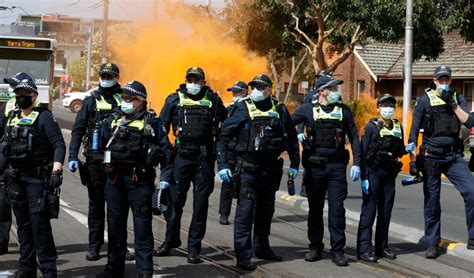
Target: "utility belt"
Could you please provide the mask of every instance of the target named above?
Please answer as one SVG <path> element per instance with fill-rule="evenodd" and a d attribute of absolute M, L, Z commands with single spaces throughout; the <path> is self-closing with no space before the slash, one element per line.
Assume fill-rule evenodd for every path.
<path fill-rule="evenodd" d="M 310 165 L 311 166 L 321 168 L 325 167 L 326 164 L 343 164 L 347 165 L 349 162 L 349 154 L 348 150 L 345 150 L 339 154 L 327 157 L 316 154 L 314 154 L 308 157 L 308 161 Z"/>
<path fill-rule="evenodd" d="M 99 162 L 103 161 L 104 156 L 104 152 L 102 151 L 96 151 L 88 150 L 87 155 L 87 161 Z"/>
<path fill-rule="evenodd" d="M 51 175 L 52 169 L 52 165 L 46 165 L 48 166 L 44 166 L 29 168 L 14 168 L 12 167 L 5 170 L 6 174 L 12 178 L 18 178 L 22 176 L 27 176 L 37 178 L 39 179 L 48 177 Z"/>
<path fill-rule="evenodd" d="M 462 153 L 462 151 L 458 145 L 454 146 L 442 147 L 436 147 L 424 145 L 423 144 L 420 148 L 420 153 L 424 156 L 440 156 L 453 155 L 457 154 Z"/>
<path fill-rule="evenodd" d="M 182 155 L 183 156 L 195 156 L 201 154 L 205 157 L 210 157 L 215 155 L 215 152 L 213 147 L 209 144 L 204 144 L 180 143 L 176 148 L 178 154 Z"/>
<path fill-rule="evenodd" d="M 105 168 L 106 173 L 113 179 L 114 184 L 118 177 L 130 176 L 128 177 L 131 177 L 136 182 L 149 179 L 154 179 L 156 175 L 153 169 L 154 168 L 136 167 L 126 167 L 120 166 L 109 165 L 105 166 Z"/>

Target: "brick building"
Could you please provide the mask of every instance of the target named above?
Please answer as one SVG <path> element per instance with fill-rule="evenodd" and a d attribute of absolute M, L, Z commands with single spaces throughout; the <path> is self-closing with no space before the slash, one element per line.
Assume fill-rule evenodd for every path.
<path fill-rule="evenodd" d="M 404 45 L 400 44 L 394 44 L 374 43 L 356 47 L 353 54 L 342 64 L 338 68 L 334 74 L 338 78 L 346 82 L 342 85 L 343 98 L 347 101 L 351 99 L 357 99 L 361 94 L 366 93 L 376 97 L 381 93 L 391 93 L 401 100 L 403 95 L 403 78 L 404 54 Z M 471 42 L 466 44 L 457 32 L 452 32 L 445 35 L 445 50 L 436 61 L 428 61 L 423 58 L 413 63 L 413 81 L 412 85 L 413 99 L 423 94 L 425 88 L 429 87 L 434 85 L 432 81 L 434 68 L 439 65 L 445 65 L 451 67 L 453 71 L 453 80 L 452 85 L 458 92 L 462 92 L 466 98 L 471 109 L 474 110 L 474 46 Z"/>

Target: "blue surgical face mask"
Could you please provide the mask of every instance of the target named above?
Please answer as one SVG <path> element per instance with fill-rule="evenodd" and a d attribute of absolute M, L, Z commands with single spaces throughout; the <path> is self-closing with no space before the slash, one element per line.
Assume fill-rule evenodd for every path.
<path fill-rule="evenodd" d="M 101 78 L 100 82 L 100 86 L 104 88 L 109 88 L 115 85 L 116 84 L 116 80 L 115 79 L 111 80 L 102 80 Z"/>
<path fill-rule="evenodd" d="M 380 107 L 380 114 L 382 118 L 388 120 L 392 118 L 394 114 L 395 108 L 391 107 Z"/>
<path fill-rule="evenodd" d="M 327 98 L 328 103 L 331 104 L 335 103 L 339 101 L 341 97 L 341 93 L 338 91 L 333 91 Z"/>
<path fill-rule="evenodd" d="M 441 93 L 443 91 L 448 91 L 449 89 L 449 85 L 447 84 L 439 84 L 437 88 L 438 92 Z"/>
<path fill-rule="evenodd" d="M 262 101 L 266 98 L 264 92 L 264 91 L 254 88 L 251 93 L 250 96 L 250 98 L 254 101 L 259 102 L 257 101 Z"/>
<path fill-rule="evenodd" d="M 201 90 L 202 86 L 198 84 L 192 83 L 187 83 L 186 86 L 187 92 L 192 95 L 197 95 Z"/>
<path fill-rule="evenodd" d="M 122 112 L 126 113 L 127 114 L 131 114 L 135 112 L 135 110 L 133 102 L 127 102 L 123 100 L 121 102 L 121 108 Z"/>

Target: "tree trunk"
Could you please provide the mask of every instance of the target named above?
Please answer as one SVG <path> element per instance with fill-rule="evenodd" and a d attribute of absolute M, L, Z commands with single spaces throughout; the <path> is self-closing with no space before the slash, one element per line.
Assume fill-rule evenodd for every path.
<path fill-rule="evenodd" d="M 288 88 L 287 88 L 284 104 L 287 105 L 291 97 L 292 91 L 291 91 L 294 78 L 295 78 L 296 74 L 300 68 L 307 56 L 308 52 L 307 49 L 304 54 L 298 62 L 299 63 L 295 65 L 295 58 L 293 55 L 292 60 L 291 67 L 291 71 Z"/>
<path fill-rule="evenodd" d="M 279 99 L 280 93 L 280 86 L 278 73 L 275 65 L 274 60 L 273 54 L 271 51 L 268 55 L 268 59 L 270 64 L 271 72 L 272 70 L 273 79 L 275 86 L 275 95 L 277 99 Z"/>

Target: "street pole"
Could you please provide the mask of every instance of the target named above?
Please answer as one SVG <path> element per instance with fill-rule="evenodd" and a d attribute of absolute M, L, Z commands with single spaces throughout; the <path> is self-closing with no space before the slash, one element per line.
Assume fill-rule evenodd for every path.
<path fill-rule="evenodd" d="M 90 30 L 89 33 L 88 47 L 87 54 L 87 59 L 86 78 L 86 83 L 87 89 L 89 88 L 91 73 L 91 65 L 92 47 L 93 43 L 94 25 L 94 20 L 92 20 L 92 21 L 89 25 Z"/>
<path fill-rule="evenodd" d="M 106 56 L 106 49 L 107 37 L 108 17 L 108 12 L 109 0 L 104 0 L 103 20 L 102 36 L 102 40 L 101 57 L 102 63 L 105 63 L 107 59 Z"/>
<path fill-rule="evenodd" d="M 406 5 L 406 16 L 405 39 L 405 53 L 404 76 L 404 80 L 403 103 L 403 125 L 406 132 L 410 127 L 407 126 L 408 122 L 408 115 L 411 103 L 412 89 L 412 71 L 413 49 L 413 0 L 407 0 Z"/>

